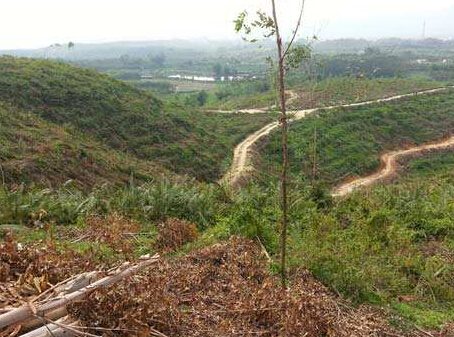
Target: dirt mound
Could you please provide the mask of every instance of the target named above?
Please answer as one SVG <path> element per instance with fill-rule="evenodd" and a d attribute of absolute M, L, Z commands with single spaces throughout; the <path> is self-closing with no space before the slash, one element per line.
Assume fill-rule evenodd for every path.
<path fill-rule="evenodd" d="M 110 336 L 261 336 L 402 336 L 386 324 L 386 316 L 380 312 L 369 308 L 353 309 L 340 305 L 336 297 L 317 281 L 306 271 L 300 271 L 292 280 L 290 290 L 281 292 L 278 280 L 270 273 L 258 247 L 252 243 L 235 237 L 229 243 L 216 245 L 184 257 L 180 257 L 160 265 L 139 276 L 135 276 L 109 289 L 92 294 L 84 303 L 74 305 L 69 311 L 87 326 L 115 328 L 103 335 Z"/>

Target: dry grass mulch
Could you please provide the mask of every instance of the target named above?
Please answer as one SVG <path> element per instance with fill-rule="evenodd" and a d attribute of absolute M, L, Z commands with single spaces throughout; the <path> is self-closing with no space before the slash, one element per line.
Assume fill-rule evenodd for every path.
<path fill-rule="evenodd" d="M 289 290 L 282 291 L 275 276 L 271 275 L 259 248 L 252 242 L 234 237 L 229 242 L 220 244 L 162 263 L 142 274 L 130 278 L 106 290 L 92 294 L 84 303 L 74 305 L 69 311 L 88 326 L 115 328 L 119 330 L 104 332 L 103 336 L 182 336 L 189 337 L 250 336 L 312 336 L 344 337 L 365 336 L 424 336 L 418 332 L 403 334 L 387 324 L 388 318 L 384 312 L 370 307 L 354 309 L 345 305 L 306 271 L 301 271 L 293 277 Z"/>
<path fill-rule="evenodd" d="M 15 241 L 12 235 L 7 234 L 5 241 L 0 244 L 0 309 L 10 306 L 16 306 L 25 302 L 30 298 L 39 294 L 51 287 L 55 284 L 68 278 L 86 271 L 99 270 L 104 267 L 102 261 L 94 258 L 92 253 L 81 254 L 69 249 L 62 251 L 58 249 L 52 244 L 46 245 L 41 244 L 29 245 L 23 247 Z"/>
<path fill-rule="evenodd" d="M 155 241 L 155 249 L 160 252 L 165 253 L 172 252 L 182 247 L 186 244 L 195 240 L 198 236 L 197 225 L 181 220 L 173 218 L 170 218 L 165 221 L 159 225 L 159 231 Z"/>

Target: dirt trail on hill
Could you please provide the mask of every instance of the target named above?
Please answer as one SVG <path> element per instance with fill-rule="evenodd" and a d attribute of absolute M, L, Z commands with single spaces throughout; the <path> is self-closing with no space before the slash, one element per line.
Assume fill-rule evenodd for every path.
<path fill-rule="evenodd" d="M 360 187 L 369 186 L 376 182 L 392 176 L 396 171 L 398 166 L 397 162 L 398 160 L 415 154 L 432 150 L 439 150 L 454 147 L 454 136 L 446 140 L 436 143 L 434 143 L 412 147 L 408 149 L 389 152 L 381 156 L 381 160 L 384 166 L 377 172 L 368 176 L 356 179 L 350 182 L 345 183 L 334 189 L 332 196 L 338 197 L 340 196 L 344 196 L 351 193 L 356 189 Z"/>
<path fill-rule="evenodd" d="M 252 114 L 265 113 L 269 113 L 270 111 L 271 110 L 276 108 L 275 104 L 272 106 L 261 108 L 249 108 L 245 109 L 227 110 L 209 110 L 209 112 L 222 113 L 226 114 L 243 113 Z M 297 92 L 293 90 L 286 90 L 286 94 L 290 96 L 287 100 L 287 104 L 291 103 L 299 97 Z"/>
<path fill-rule="evenodd" d="M 221 184 L 226 184 L 232 186 L 236 185 L 250 173 L 254 171 L 251 160 L 253 146 L 262 138 L 270 133 L 280 125 L 277 121 L 267 125 L 250 135 L 239 144 L 237 146 L 234 151 L 234 156 L 230 170 L 224 175 L 220 181 Z M 350 104 L 330 106 L 326 107 L 293 111 L 289 111 L 288 114 L 291 122 L 301 119 L 319 110 L 323 109 L 328 110 L 343 107 L 354 107 L 396 100 L 403 98 L 410 97 L 422 94 L 427 94 L 445 91 L 452 87 L 445 87 L 421 91 L 414 93 L 405 94 L 379 99 Z M 355 187 L 350 188 L 341 186 L 347 193 L 339 194 L 336 189 L 333 195 L 344 195 L 351 192 Z M 249 113 L 253 113 L 252 111 L 257 110 L 261 113 L 266 112 L 266 110 L 260 109 L 249 109 L 240 111 L 243 112 L 250 111 Z M 289 100 L 298 98 L 295 91 L 289 91 L 291 97 Z M 381 178 L 367 177 L 363 179 L 369 179 L 371 183 Z M 417 150 L 417 146 L 412 153 L 425 150 L 425 149 Z M 426 145 L 428 146 L 437 146 L 441 144 Z M 364 186 L 361 182 L 358 186 Z M 354 181 L 347 184 L 354 184 Z M 442 145 L 437 148 L 442 148 Z"/>

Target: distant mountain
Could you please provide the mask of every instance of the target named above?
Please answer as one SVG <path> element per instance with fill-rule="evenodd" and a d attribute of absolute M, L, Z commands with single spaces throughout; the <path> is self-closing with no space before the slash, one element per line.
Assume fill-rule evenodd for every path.
<path fill-rule="evenodd" d="M 416 53 L 439 52 L 447 51 L 454 52 L 454 40 L 444 40 L 431 38 L 423 39 L 411 39 L 389 38 L 385 38 L 383 39 L 374 40 L 358 39 L 342 39 L 319 41 L 314 44 L 314 51 L 321 53 L 358 53 L 362 52 L 367 48 L 378 48 L 382 51 L 391 53 L 408 51 L 412 51 Z"/>
<path fill-rule="evenodd" d="M 250 44 L 239 41 L 201 40 L 165 40 L 159 41 L 117 42 L 93 44 L 83 44 L 75 43 L 73 47 L 69 48 L 68 44 L 57 44 L 41 49 L 7 50 L 0 51 L 0 55 L 9 55 L 23 57 L 59 59 L 69 61 L 112 59 L 118 59 L 122 57 L 138 58 L 145 59 L 163 54 L 172 59 L 178 58 L 188 60 L 201 59 L 205 57 L 215 58 L 228 57 L 255 57 L 267 53 L 274 48 L 273 41 L 267 40 L 262 41 L 258 44 Z M 426 53 L 434 49 L 439 52 L 454 50 L 454 41 L 429 38 L 425 40 L 390 38 L 376 40 L 356 39 L 342 39 L 318 41 L 313 45 L 316 52 L 336 54 L 341 53 L 359 53 L 370 47 L 379 48 L 385 52 L 399 52 L 411 50 L 416 53 Z"/>
<path fill-rule="evenodd" d="M 143 58 L 162 53 L 166 53 L 179 52 L 199 54 L 200 53 L 222 54 L 231 49 L 238 50 L 256 50 L 258 47 L 239 41 L 216 41 L 199 39 L 201 40 L 172 40 L 152 41 L 130 42 L 131 41 L 91 44 L 75 43 L 73 47 L 69 48 L 68 44 L 55 44 L 45 48 L 35 49 L 11 50 L 0 50 L 0 55 L 7 55 L 23 57 L 44 58 L 53 58 L 65 60 L 82 60 L 105 59 L 118 58 L 124 55 L 128 55 L 132 57 Z M 265 42 L 266 46 L 270 42 Z"/>

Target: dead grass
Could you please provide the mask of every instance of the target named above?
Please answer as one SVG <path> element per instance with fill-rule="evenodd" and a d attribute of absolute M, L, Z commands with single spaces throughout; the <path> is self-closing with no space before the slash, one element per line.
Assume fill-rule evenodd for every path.
<path fill-rule="evenodd" d="M 297 270 L 292 276 L 289 290 L 281 291 L 279 280 L 269 271 L 266 257 L 253 242 L 235 237 L 228 242 L 214 245 L 187 255 L 163 261 L 147 271 L 129 278 L 107 289 L 93 293 L 85 301 L 71 305 L 69 309 L 71 315 L 86 326 L 112 329 L 116 330 L 103 330 L 103 336 L 160 336 L 211 337 L 226 336 L 341 337 L 380 336 L 453 337 L 453 327 L 448 325 L 440 332 L 425 332 L 418 330 L 404 333 L 388 325 L 390 317 L 386 311 L 373 307 L 366 306 L 355 308 L 332 293 L 305 270 Z M 50 245 L 43 247 L 36 245 L 19 247 L 10 234 L 0 246 L 0 309 L 10 306 L 18 306 L 60 281 L 84 271 L 107 269 L 108 265 L 98 261 L 89 254 L 81 255 L 69 250 L 63 254 Z M 110 241 L 118 238 L 113 234 L 104 234 L 106 224 L 110 223 L 113 233 L 133 229 L 135 224 L 113 215 L 110 222 L 99 218 L 91 218 L 85 233 L 91 233 L 93 239 Z M 161 229 L 161 236 L 169 233 L 173 236 L 161 246 L 165 249 L 173 248 L 188 239 L 188 233 L 193 233 L 194 226 L 171 218 Z M 98 234 L 96 228 L 102 229 Z M 100 330 L 94 330 L 98 335 Z"/>
<path fill-rule="evenodd" d="M 159 232 L 155 244 L 155 248 L 159 251 L 165 253 L 174 251 L 180 248 L 187 243 L 194 241 L 198 237 L 197 226 L 191 223 L 182 220 L 171 218 L 166 220 L 166 221 L 159 225 Z"/>
<path fill-rule="evenodd" d="M 80 254 L 72 250 L 68 249 L 61 251 L 51 244 L 38 244 L 22 246 L 15 241 L 11 234 L 7 234 L 4 242 L 0 244 L 0 309 L 8 306 L 12 306 L 20 304 L 32 297 L 41 293 L 49 288 L 53 285 L 74 275 L 87 271 L 96 270 L 100 270 L 108 266 L 97 258 L 94 258 L 94 252 L 89 252 L 85 254 Z"/>
<path fill-rule="evenodd" d="M 112 213 L 105 217 L 95 216 L 90 217 L 85 220 L 85 226 L 82 228 L 71 228 L 67 231 L 63 230 L 60 231 L 59 239 L 64 239 L 70 242 L 76 243 L 79 242 L 86 242 L 102 244 L 110 248 L 116 253 L 120 253 L 128 259 L 133 259 L 134 257 L 135 242 L 133 240 L 134 235 L 140 232 L 141 226 L 139 223 L 116 213 Z"/>
<path fill-rule="evenodd" d="M 341 302 L 306 271 L 301 271 L 294 276 L 289 290 L 281 291 L 278 280 L 269 273 L 266 263 L 257 246 L 253 243 L 234 237 L 230 242 L 221 244 L 163 263 L 144 274 L 133 277 L 109 289 L 91 295 L 86 302 L 74 305 L 70 310 L 72 314 L 83 321 L 86 325 L 122 329 L 123 331 L 107 332 L 105 336 L 159 336 L 188 336 L 207 337 L 214 336 L 321 336 L 420 336 L 417 332 L 413 334 L 403 334 L 395 330 L 386 323 L 388 318 L 384 312 L 368 307 L 354 309 Z"/>

